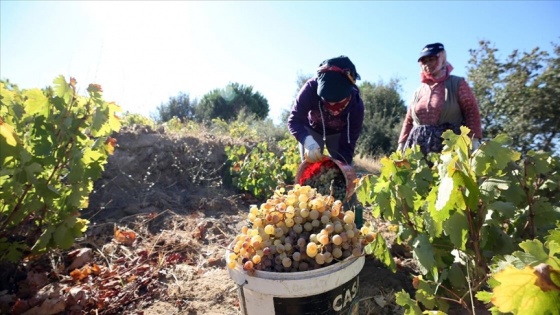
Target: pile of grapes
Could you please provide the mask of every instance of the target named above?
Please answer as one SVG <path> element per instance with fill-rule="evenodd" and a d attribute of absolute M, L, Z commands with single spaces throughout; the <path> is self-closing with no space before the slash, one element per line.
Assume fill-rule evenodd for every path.
<path fill-rule="evenodd" d="M 328 266 L 351 256 L 362 256 L 363 247 L 375 239 L 376 234 L 369 231 L 369 227 L 356 228 L 354 211 L 343 211 L 342 202 L 329 195 L 320 195 L 313 187 L 296 185 L 284 195 L 285 190 L 282 188 L 275 191 L 274 195 L 259 207 L 252 205 L 248 217 L 250 224 L 242 227 L 241 234 L 237 235 L 231 246 L 227 259 L 229 268 L 241 267 L 250 274 L 256 270 L 278 272 L 295 272 L 312 270 Z"/>
<path fill-rule="evenodd" d="M 345 200 L 346 194 L 346 181 L 344 175 L 340 169 L 333 163 L 323 163 L 317 173 L 313 176 L 304 180 L 303 185 L 310 186 L 316 188 L 318 193 L 325 195 L 329 195 L 333 196 L 337 200 Z"/>

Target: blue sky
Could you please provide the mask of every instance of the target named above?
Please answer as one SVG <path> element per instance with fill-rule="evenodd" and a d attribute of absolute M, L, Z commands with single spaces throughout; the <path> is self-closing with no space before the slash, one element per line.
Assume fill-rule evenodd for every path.
<path fill-rule="evenodd" d="M 479 40 L 490 40 L 498 50 L 498 57 L 504 59 L 515 49 L 527 52 L 536 47 L 552 52 L 552 42 L 560 44 L 560 1 L 223 1 L 11 1 L 1 0 L 0 8 L 0 78 L 7 79 L 23 88 L 43 87 L 51 84 L 56 75 L 74 76 L 83 91 L 89 83 L 102 84 L 105 100 L 117 102 L 124 110 L 149 116 L 159 105 L 182 91 L 197 99 L 216 88 L 223 89 L 230 81 L 251 86 L 269 100 L 270 116 L 277 124 L 282 111 L 290 108 L 297 90 L 296 80 L 299 74 L 312 75 L 320 62 L 331 57 L 347 54 L 354 63 L 363 81 L 376 82 L 400 78 L 402 87 L 401 95 L 407 104 L 419 81 L 418 53 L 426 43 L 440 42 L 445 45 L 450 63 L 455 67 L 454 75 L 466 75 L 470 49 L 477 49 Z"/>

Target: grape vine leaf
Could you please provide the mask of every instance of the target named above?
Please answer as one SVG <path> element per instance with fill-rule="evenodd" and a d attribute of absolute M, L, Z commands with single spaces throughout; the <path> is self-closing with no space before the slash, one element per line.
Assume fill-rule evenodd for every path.
<path fill-rule="evenodd" d="M 451 176 L 444 176 L 442 179 L 437 192 L 437 198 L 435 201 L 435 207 L 429 207 L 432 215 L 434 219 L 442 221 L 446 220 L 450 217 L 450 212 L 454 209 L 465 209 L 465 201 L 459 185 L 462 181 L 461 175 L 457 171 Z"/>
<path fill-rule="evenodd" d="M 508 163 L 519 160 L 521 156 L 521 153 L 512 150 L 505 146 L 511 143 L 511 138 L 504 134 L 500 134 L 490 141 L 485 142 L 485 146 L 484 150 L 478 150 L 471 160 L 471 166 L 477 176 L 483 176 L 487 175 L 494 170 L 502 170 L 506 167 Z"/>
<path fill-rule="evenodd" d="M 538 286 L 534 284 L 539 280 L 540 276 L 532 267 L 528 266 L 521 270 L 513 267 L 508 267 L 494 275 L 494 279 L 500 283 L 494 287 L 491 301 L 497 308 L 501 312 L 512 312 L 516 314 L 538 315 L 545 314 L 557 315 L 560 314 L 560 291 L 554 290 L 544 291 Z"/>
<path fill-rule="evenodd" d="M 501 201 L 494 201 L 496 202 L 489 203 L 487 206 L 488 210 L 491 210 L 496 211 L 502 215 L 504 217 L 509 218 L 513 218 L 515 214 L 515 212 L 517 208 L 511 202 Z"/>
<path fill-rule="evenodd" d="M 24 103 L 26 114 L 31 115 L 48 116 L 49 112 L 49 103 L 47 98 L 40 89 L 31 89 L 23 92 L 23 95 L 26 99 Z"/>
<path fill-rule="evenodd" d="M 54 88 L 53 86 L 54 95 L 59 97 L 64 100 L 65 104 L 69 104 L 72 98 L 73 94 L 71 89 L 69 85 L 65 80 L 64 75 L 60 75 L 53 80 Z"/>
<path fill-rule="evenodd" d="M 423 275 L 429 272 L 434 272 L 434 277 L 438 277 L 437 273 L 436 262 L 434 258 L 435 254 L 429 239 L 426 234 L 421 234 L 411 241 L 413 249 L 414 256 L 418 259 L 419 265 Z"/>
<path fill-rule="evenodd" d="M 558 244 L 560 244 L 560 222 L 558 222 L 557 225 L 558 226 L 554 229 L 549 231 L 549 235 L 545 238 L 547 242 L 551 242 L 554 241 Z"/>
<path fill-rule="evenodd" d="M 560 248 L 559 244 L 554 241 L 548 243 L 549 250 L 548 254 L 543 244 L 540 240 L 530 240 L 519 243 L 519 246 L 526 252 L 521 252 L 519 251 L 512 254 L 517 257 L 526 264 L 535 266 L 541 263 L 545 263 L 552 266 L 557 269 L 560 269 L 560 259 L 554 256 L 560 253 Z"/>
<path fill-rule="evenodd" d="M 454 150 L 460 162 L 464 162 L 468 160 L 470 150 L 471 142 L 470 138 L 468 136 L 470 129 L 464 126 L 460 126 L 461 134 L 459 135 L 455 134 L 452 130 L 447 130 L 442 134 L 443 142 L 445 146 L 441 153 L 451 152 L 451 150 Z"/>
<path fill-rule="evenodd" d="M 361 177 L 355 191 L 357 197 L 360 202 L 365 205 L 371 205 L 374 201 L 375 196 L 374 191 L 374 186 L 377 181 L 377 177 L 373 175 L 367 175 Z"/>
<path fill-rule="evenodd" d="M 443 230 L 443 225 L 442 221 L 438 221 L 434 220 L 433 219 L 429 212 L 424 212 L 422 215 L 423 220 L 425 229 L 432 238 L 436 238 L 440 236 L 442 234 Z"/>
<path fill-rule="evenodd" d="M 384 263 L 391 270 L 395 272 L 397 271 L 396 264 L 386 243 L 381 233 L 377 233 L 375 241 L 369 244 L 365 248 L 366 254 L 372 254 L 378 259 Z"/>
<path fill-rule="evenodd" d="M 457 210 L 451 215 L 449 219 L 444 222 L 443 225 L 444 230 L 449 237 L 454 246 L 462 250 L 466 250 L 465 246 L 468 238 L 468 234 L 469 228 L 468 221 L 465 215 L 465 212 L 461 210 Z"/>
<path fill-rule="evenodd" d="M 443 299 L 441 299 L 434 293 L 438 291 L 437 284 L 433 283 L 434 282 L 424 280 L 422 276 L 420 275 L 413 278 L 413 287 L 416 289 L 415 296 L 416 301 L 420 302 L 427 310 L 421 314 L 447 314 L 442 311 L 447 311 L 450 305 Z M 435 307 L 438 311 L 433 310 Z"/>
<path fill-rule="evenodd" d="M 16 155 L 18 151 L 18 147 L 21 147 L 20 141 L 12 126 L 2 121 L 0 116 L 0 145 L 2 148 L 0 151 L 0 163 L 3 164 L 8 157 Z"/>
<path fill-rule="evenodd" d="M 402 290 L 396 294 L 396 300 L 397 304 L 401 306 L 405 309 L 404 314 L 407 315 L 421 315 L 422 311 L 416 301 L 410 298 L 409 294 L 406 291 Z"/>

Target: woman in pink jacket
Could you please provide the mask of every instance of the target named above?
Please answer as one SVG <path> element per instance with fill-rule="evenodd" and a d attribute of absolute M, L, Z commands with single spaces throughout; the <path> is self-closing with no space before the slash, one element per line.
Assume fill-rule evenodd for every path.
<path fill-rule="evenodd" d="M 480 113 L 477 101 L 472 91 L 464 78 L 451 75 L 453 68 L 447 61 L 444 45 L 440 43 L 435 43 L 424 46 L 418 59 L 421 70 L 421 85 L 415 93 L 404 120 L 399 139 L 398 150 L 403 150 L 418 144 L 425 155 L 431 152 L 440 152 L 443 148 L 441 134 L 448 129 L 453 130 L 456 134 L 460 134 L 460 126 L 469 127 L 472 140 L 472 151 L 476 150 L 480 144 L 482 132 Z"/>

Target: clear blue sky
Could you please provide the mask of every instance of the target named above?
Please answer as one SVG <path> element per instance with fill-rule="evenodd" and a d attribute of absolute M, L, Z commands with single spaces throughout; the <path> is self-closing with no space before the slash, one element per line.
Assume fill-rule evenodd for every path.
<path fill-rule="evenodd" d="M 426 43 L 441 42 L 445 45 L 450 63 L 455 67 L 454 74 L 465 75 L 470 49 L 477 48 L 479 40 L 490 40 L 498 50 L 498 56 L 504 60 L 515 49 L 527 52 L 536 47 L 552 52 L 551 41 L 560 45 L 560 1 L 273 1 L 122 1 L 1 1 L 0 5 L 0 76 L 24 88 L 45 87 L 58 75 L 74 76 L 83 91 L 89 83 L 102 84 L 106 101 L 114 101 L 127 111 L 148 115 L 155 112 L 157 106 L 183 91 L 198 99 L 215 88 L 223 89 L 230 81 L 251 86 L 268 100 L 271 109 L 270 116 L 277 123 L 283 109 L 290 109 L 296 91 L 298 74 L 312 75 L 320 62 L 333 56 L 346 55 L 354 62 L 363 81 L 377 82 L 400 78 L 402 86 L 401 96 L 407 103 L 419 82 L 418 53 Z"/>

